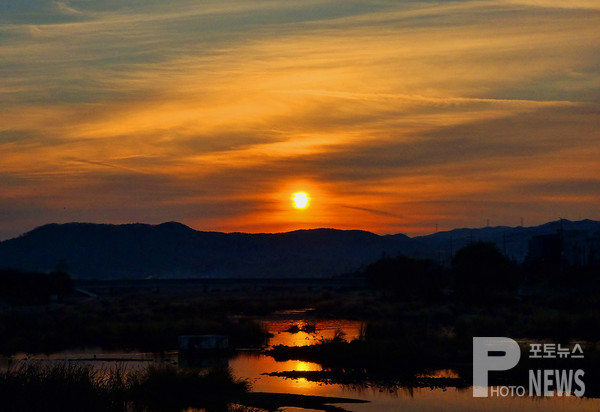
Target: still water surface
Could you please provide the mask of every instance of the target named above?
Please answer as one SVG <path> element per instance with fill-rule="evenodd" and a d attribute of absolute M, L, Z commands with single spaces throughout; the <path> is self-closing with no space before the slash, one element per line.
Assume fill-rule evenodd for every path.
<path fill-rule="evenodd" d="M 291 371 L 318 371 L 323 369 L 317 363 L 297 361 L 276 362 L 273 358 L 254 352 L 241 352 L 229 360 L 229 366 L 236 377 L 249 379 L 253 390 L 259 392 L 272 392 L 354 398 L 370 401 L 365 404 L 341 404 L 335 405 L 350 411 L 362 412 L 415 411 L 448 411 L 452 412 L 475 411 L 509 411 L 600 412 L 600 399 L 581 399 L 574 397 L 548 398 L 473 398 L 471 388 L 463 389 L 448 388 L 447 390 L 422 388 L 393 390 L 370 387 L 361 387 L 311 382 L 304 379 L 289 379 L 264 375 L 264 373 Z M 281 344 L 302 346 L 316 343 L 322 339 L 331 339 L 339 329 L 344 332 L 346 339 L 351 340 L 359 337 L 365 325 L 361 322 L 352 320 L 312 319 L 303 317 L 301 313 L 279 313 L 267 318 L 259 319 L 274 336 L 268 344 L 273 345 Z M 99 367 L 113 367 L 117 362 L 129 369 L 144 368 L 148 363 L 157 362 L 177 363 L 177 353 L 170 353 L 160 358 L 148 353 L 108 353 L 95 349 L 90 349 L 83 351 L 71 351 L 45 356 L 35 356 L 36 359 L 90 362 Z M 293 324 L 302 330 L 306 324 L 315 326 L 315 331 L 291 333 L 287 331 Z M 453 371 L 442 371 L 440 375 L 452 377 Z M 284 408 L 288 412 L 308 410 L 295 408 Z"/>
<path fill-rule="evenodd" d="M 452 412 L 475 411 L 523 411 L 547 411 L 564 412 L 587 411 L 600 412 L 600 399 L 561 398 L 472 398 L 472 388 L 462 389 L 449 388 L 445 390 L 423 388 L 403 389 L 391 391 L 373 387 L 369 388 L 312 382 L 302 379 L 288 379 L 262 375 L 262 373 L 290 371 L 304 371 L 323 370 L 319 364 L 308 362 L 295 361 L 277 362 L 270 357 L 261 355 L 240 354 L 229 361 L 235 376 L 250 378 L 254 391 L 277 392 L 324 396 L 355 398 L 371 401 L 365 404 L 336 404 L 349 411 L 365 412 L 418 411 L 448 411 Z M 270 341 L 271 345 L 281 344 L 302 346 L 318 342 L 321 338 L 328 339 L 332 338 L 338 328 L 344 332 L 346 339 L 351 340 L 359 337 L 365 325 L 361 321 L 329 319 L 299 319 L 295 316 L 261 319 L 261 321 L 274 336 Z M 307 323 L 316 325 L 316 333 L 299 332 L 295 333 L 286 332 L 292 324 L 297 324 L 300 328 Z M 439 376 L 454 377 L 453 371 L 440 371 Z M 295 408 L 286 408 L 288 412 L 302 410 Z"/>

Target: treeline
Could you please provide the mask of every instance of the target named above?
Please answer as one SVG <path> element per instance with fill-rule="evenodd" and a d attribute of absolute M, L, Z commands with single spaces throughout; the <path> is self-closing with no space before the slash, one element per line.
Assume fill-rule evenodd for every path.
<path fill-rule="evenodd" d="M 28 272 L 10 269 L 0 269 L 0 302 L 10 305 L 34 305 L 47 304 L 54 300 L 61 301 L 66 297 L 72 293 L 73 288 L 71 278 L 66 272 L 60 271 L 55 271 L 49 274 L 38 272 Z"/>
<path fill-rule="evenodd" d="M 478 242 L 469 245 L 457 252 L 450 267 L 443 267 L 432 261 L 412 259 L 404 256 L 382 259 L 366 268 L 363 273 L 369 279 L 372 289 L 380 294 L 380 308 L 387 308 L 386 316 L 369 323 L 367 337 L 406 341 L 408 335 L 423 340 L 423 336 L 431 336 L 428 340 L 435 341 L 440 337 L 450 337 L 467 351 L 473 336 L 506 336 L 528 338 L 549 338 L 565 341 L 576 339 L 595 341 L 600 339 L 600 271 L 597 263 L 577 267 L 561 266 L 549 268 L 546 262 L 527 261 L 522 264 L 510 262 L 493 243 Z"/>
<path fill-rule="evenodd" d="M 587 394 L 594 397 L 600 394 L 600 326 L 600 271 L 595 264 L 577 267 L 548 267 L 547 262 L 528 261 L 523 264 L 512 263 L 493 243 L 477 242 L 467 246 L 457 252 L 448 268 L 430 260 L 421 260 L 403 256 L 383 258 L 365 268 L 362 273 L 369 281 L 376 299 L 365 297 L 354 305 L 354 314 L 368 314 L 369 318 L 360 338 L 350 342 L 336 341 L 301 347 L 278 346 L 266 353 L 280 361 L 292 359 L 322 363 L 321 380 L 330 382 L 351 375 L 357 380 L 386 380 L 419 386 L 419 375 L 430 370 L 453 369 L 470 385 L 472 366 L 472 343 L 475 336 L 506 336 L 517 339 L 559 342 L 568 346 L 572 341 L 584 342 L 585 359 L 582 363 L 586 372 Z M 525 360 L 522 367 L 514 370 L 526 378 L 529 369 L 539 369 Z M 542 367 L 553 369 L 551 361 Z M 343 309 L 344 300 L 336 304 Z"/>
<path fill-rule="evenodd" d="M 485 301 L 492 297 L 505 296 L 513 296 L 524 293 L 535 294 L 542 294 L 571 291 L 577 289 L 589 293 L 600 288 L 600 267 L 598 263 L 575 267 L 556 264 L 552 265 L 545 261 L 528 260 L 521 264 L 510 261 L 493 242 L 475 242 L 459 250 L 454 256 L 450 267 L 444 267 L 432 260 L 420 260 L 405 256 L 385 257 L 367 267 L 362 274 L 367 277 L 372 287 L 394 296 L 406 299 L 434 300 L 444 296 L 452 296 L 464 301 Z"/>

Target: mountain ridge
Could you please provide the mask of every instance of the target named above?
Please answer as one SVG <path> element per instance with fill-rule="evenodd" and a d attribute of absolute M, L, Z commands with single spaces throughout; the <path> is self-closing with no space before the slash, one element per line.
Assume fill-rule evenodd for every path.
<path fill-rule="evenodd" d="M 403 254 L 414 257 L 434 259 L 447 265 L 455 251 L 472 241 L 490 241 L 496 243 L 513 260 L 521 261 L 525 258 L 528 242 L 533 236 L 552 233 L 561 227 L 568 230 L 600 231 L 600 222 L 587 219 L 576 222 L 565 220 L 555 221 L 532 227 L 512 227 L 502 226 L 473 229 L 461 228 L 411 238 L 404 234 L 380 235 L 362 230 L 344 230 L 331 228 L 303 229 L 279 233 L 258 233 L 199 231 L 178 222 L 166 222 L 155 225 L 141 223 L 115 224 L 81 223 L 76 222 L 60 224 L 52 223 L 38 227 L 15 238 L 0 242 L 0 268 L 16 268 L 27 270 L 52 271 L 59 262 L 66 262 L 72 277 L 82 279 L 202 278 L 263 277 L 325 277 L 353 272 L 382 257 Z"/>

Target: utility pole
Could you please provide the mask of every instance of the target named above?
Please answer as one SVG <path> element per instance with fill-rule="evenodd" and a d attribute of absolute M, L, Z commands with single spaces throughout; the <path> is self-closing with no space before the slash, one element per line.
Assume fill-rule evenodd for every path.
<path fill-rule="evenodd" d="M 560 252 L 560 265 L 561 271 L 563 271 L 565 266 L 565 262 L 564 255 L 565 257 L 564 248 L 564 243 L 565 245 L 564 238 L 563 225 L 563 221 L 562 217 L 559 217 L 559 222 L 560 226 L 559 230 Z"/>

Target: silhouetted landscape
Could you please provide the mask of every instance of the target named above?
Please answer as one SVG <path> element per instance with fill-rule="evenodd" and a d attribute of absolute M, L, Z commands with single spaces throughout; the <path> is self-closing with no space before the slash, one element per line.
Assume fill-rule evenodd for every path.
<path fill-rule="evenodd" d="M 304 410 L 332 412 L 463 411 L 512 412 L 600 412 L 600 0 L 406 0 L 402 1 L 290 0 L 0 0 L 0 412 L 296 412 Z"/>
<path fill-rule="evenodd" d="M 402 234 L 380 236 L 366 231 L 346 231 L 330 229 L 303 230 L 276 234 L 254 234 L 207 232 L 197 231 L 179 223 L 171 222 L 154 226 L 145 224 L 111 225 L 81 223 L 53 224 L 40 227 L 17 238 L 0 242 L 0 262 L 2 267 L 45 272 L 53 271 L 58 263 L 65 265 L 73 279 L 149 279 L 216 278 L 311 278 L 328 277 L 355 272 L 383 256 L 403 255 L 416 258 L 433 260 L 444 266 L 450 266 L 454 252 L 475 241 L 493 242 L 511 261 L 522 263 L 527 256 L 529 242 L 533 237 L 555 234 L 560 228 L 571 233 L 581 232 L 593 234 L 600 231 L 600 222 L 585 220 L 577 222 L 561 220 L 534 227 L 495 227 L 475 229 L 459 229 L 411 238 Z"/>
<path fill-rule="evenodd" d="M 9 410 L 28 410 L 53 387 L 65 394 L 55 406 L 68 410 L 182 410 L 188 407 L 222 410 L 276 409 L 287 405 L 325 410 L 343 410 L 325 404 L 363 402 L 359 399 L 286 396 L 252 390 L 251 382 L 234 375 L 237 371 L 226 367 L 247 358 L 268 377 L 392 393 L 417 388 L 469 388 L 472 377 L 472 336 L 509 336 L 525 344 L 532 339 L 562 343 L 579 342 L 584 345 L 585 360 L 554 360 L 555 367 L 586 367 L 586 397 L 600 397 L 600 355 L 597 344 L 600 339 L 600 260 L 597 221 L 559 221 L 533 228 L 458 230 L 412 239 L 405 236 L 378 236 L 367 232 L 323 230 L 302 231 L 276 235 L 252 235 L 197 232 L 180 224 L 115 226 L 82 224 L 48 225 L 0 245 L 2 256 L 15 253 L 3 261 L 0 279 L 0 351 L 8 362 L 0 375 L 0 392 Z M 223 337 L 228 344 L 217 353 L 186 353 L 177 341 L 185 337 Z M 110 375 L 99 375 L 94 362 L 133 362 L 137 352 L 154 354 L 146 369 L 111 369 Z M 527 369 L 549 366 L 530 359 L 502 378 L 491 376 L 494 384 L 527 384 Z M 40 360 L 40 355 L 65 358 L 83 349 L 94 354 L 78 358 L 78 366 L 51 366 Z M 273 371 L 258 365 L 293 361 L 320 366 L 320 370 Z M 361 323 L 360 331 L 349 337 L 342 327 L 326 333 L 319 328 L 323 320 Z M 526 245 L 521 261 L 503 252 L 507 233 Z M 232 275 L 245 256 L 253 256 L 238 278 L 230 276 L 202 278 L 200 269 Z M 449 263 L 435 257 L 449 238 L 456 248 Z M 281 337 L 305 336 L 307 344 L 274 343 Z M 153 386 L 169 387 L 172 397 L 153 398 Z M 278 313 L 292 313 L 282 329 L 275 329 Z M 28 252 L 33 257 L 29 265 L 15 269 Z M 30 270 L 45 264 L 55 267 L 47 272 Z M 273 266 L 268 273 L 256 272 L 270 262 Z M 27 393 L 39 395 L 26 402 L 19 400 Z M 468 233 L 468 241 L 461 248 L 458 241 Z M 272 277 L 280 271 L 288 271 L 284 278 Z M 84 387 L 87 395 L 72 396 Z M 71 266 L 77 268 L 77 276 L 70 275 Z M 447 377 L 435 371 L 452 371 Z M 220 397 L 204 396 L 217 391 Z M 116 354 L 97 358 L 103 352 Z M 174 274 L 187 273 L 181 280 Z M 177 270 L 167 269 L 170 261 Z"/>

